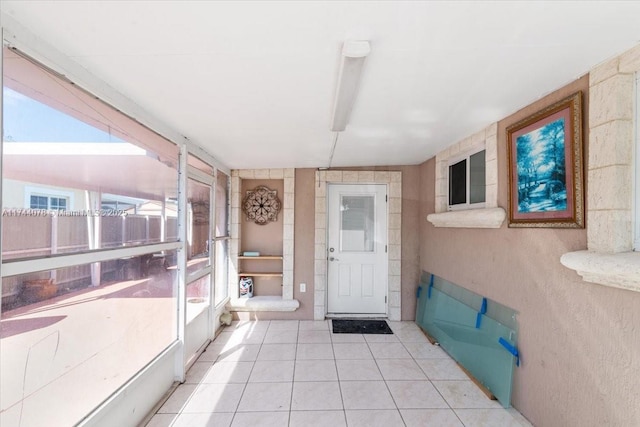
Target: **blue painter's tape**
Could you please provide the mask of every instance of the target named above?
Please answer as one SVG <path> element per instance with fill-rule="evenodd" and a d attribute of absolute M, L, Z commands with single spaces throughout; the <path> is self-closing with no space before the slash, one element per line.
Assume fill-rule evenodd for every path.
<path fill-rule="evenodd" d="M 422 292 L 422 287 L 420 286 L 418 286 L 417 290 L 417 294 L 416 296 L 418 300 L 420 298 L 421 290 Z"/>
<path fill-rule="evenodd" d="M 486 314 L 487 308 L 487 299 L 483 298 L 480 311 L 478 312 L 476 320 L 476 329 L 479 329 L 481 324 L 482 315 Z"/>
<path fill-rule="evenodd" d="M 516 358 L 516 366 L 519 366 L 520 359 L 519 358 L 519 353 L 516 347 L 512 345 L 506 340 L 504 338 L 500 337 L 498 341 L 499 343 Z"/>
<path fill-rule="evenodd" d="M 434 276 L 435 275 L 431 274 L 430 281 L 428 289 L 428 297 L 430 300 L 431 296 L 431 289 L 433 288 L 434 282 Z"/>

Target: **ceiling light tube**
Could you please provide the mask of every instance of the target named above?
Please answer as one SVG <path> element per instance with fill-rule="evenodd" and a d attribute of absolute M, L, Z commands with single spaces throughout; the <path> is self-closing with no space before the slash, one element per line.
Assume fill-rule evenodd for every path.
<path fill-rule="evenodd" d="M 346 41 L 343 46 L 340 66 L 334 102 L 330 130 L 336 132 L 340 132 L 345 130 L 349 119 L 358 90 L 361 75 L 365 59 L 370 51 L 370 45 L 368 41 Z"/>

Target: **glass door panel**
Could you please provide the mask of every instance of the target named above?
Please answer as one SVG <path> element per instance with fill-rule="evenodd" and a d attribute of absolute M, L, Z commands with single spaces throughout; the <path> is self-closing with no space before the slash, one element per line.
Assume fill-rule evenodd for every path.
<path fill-rule="evenodd" d="M 341 252 L 373 252 L 375 239 L 375 196 L 363 196 L 344 195 L 341 197 L 340 244 L 340 248 Z"/>
<path fill-rule="evenodd" d="M 229 231 L 229 211 L 230 207 L 229 198 L 229 177 L 221 171 L 217 171 L 216 184 L 216 195 L 215 214 L 216 218 L 215 237 L 216 246 L 215 251 L 215 304 L 217 305 L 226 299 L 228 295 L 228 269 Z"/>
<path fill-rule="evenodd" d="M 200 312 L 204 311 L 211 305 L 211 282 L 210 275 L 212 266 L 211 227 L 211 216 L 212 185 L 206 183 L 196 177 L 198 173 L 188 179 L 187 198 L 187 309 L 187 319 L 194 319 Z"/>

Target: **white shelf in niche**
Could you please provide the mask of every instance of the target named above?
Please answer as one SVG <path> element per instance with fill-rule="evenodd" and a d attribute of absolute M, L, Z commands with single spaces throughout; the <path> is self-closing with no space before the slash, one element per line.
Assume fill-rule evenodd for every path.
<path fill-rule="evenodd" d="M 264 271 L 252 272 L 252 270 L 246 270 L 242 269 L 238 274 L 240 276 L 250 276 L 273 277 L 283 277 L 282 271 Z M 238 260 L 250 260 L 254 261 L 269 260 L 283 260 L 283 256 L 279 255 L 262 255 L 260 256 L 238 256 Z"/>
<path fill-rule="evenodd" d="M 460 211 L 453 211 L 429 214 L 426 219 L 436 227 L 459 228 L 500 228 L 506 217 L 506 213 L 503 208 L 497 207 L 498 208 L 475 209 Z"/>
<path fill-rule="evenodd" d="M 237 274 L 240 276 L 252 276 L 271 277 L 283 277 L 283 273 L 281 272 L 248 272 L 242 271 Z"/>
<path fill-rule="evenodd" d="M 265 256 L 238 256 L 238 259 L 247 260 L 282 260 L 284 256 L 276 255 L 267 255 Z"/>
<path fill-rule="evenodd" d="M 296 311 L 299 307 L 299 303 L 296 299 L 285 300 L 280 296 L 255 296 L 251 298 L 239 298 L 230 300 L 226 307 L 232 311 L 251 311 L 249 312 L 258 311 Z"/>

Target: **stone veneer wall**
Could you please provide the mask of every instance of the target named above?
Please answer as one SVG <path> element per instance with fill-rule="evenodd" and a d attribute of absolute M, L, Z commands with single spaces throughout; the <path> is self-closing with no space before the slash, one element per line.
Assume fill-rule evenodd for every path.
<path fill-rule="evenodd" d="M 283 228 L 283 258 L 282 263 L 283 279 L 282 296 L 283 300 L 293 300 L 294 234 L 294 213 L 295 191 L 295 168 L 286 169 L 244 169 L 231 171 L 231 204 L 230 257 L 229 286 L 231 299 L 238 298 L 238 258 L 241 239 L 241 227 L 242 213 L 241 204 L 242 198 L 241 193 L 241 179 L 284 179 L 284 191 L 282 212 Z"/>
<path fill-rule="evenodd" d="M 619 56 L 596 67 L 590 73 L 589 129 L 590 135 L 589 158 L 587 176 L 587 224 L 588 250 L 597 252 L 614 253 L 631 251 L 633 243 L 633 217 L 634 137 L 634 77 L 636 72 L 640 71 L 640 45 Z"/>
<path fill-rule="evenodd" d="M 634 238 L 634 187 L 634 180 L 640 160 L 634 154 L 636 141 L 634 137 L 636 92 L 634 84 L 635 74 L 640 71 L 640 44 L 634 48 L 596 67 L 590 72 L 589 103 L 589 159 L 587 173 L 587 250 L 569 252 L 562 255 L 561 260 L 562 264 L 574 270 L 588 282 L 640 292 L 640 252 L 633 252 Z"/>
<path fill-rule="evenodd" d="M 315 286 L 314 301 L 314 320 L 321 320 L 325 318 L 326 311 L 327 267 L 326 229 L 327 223 L 327 183 L 380 184 L 388 184 L 388 253 L 389 257 L 388 280 L 388 318 L 393 321 L 399 321 L 401 317 L 401 236 L 402 214 L 402 172 L 396 171 L 341 171 L 332 170 L 316 172 L 315 196 L 315 241 L 314 282 Z"/>

